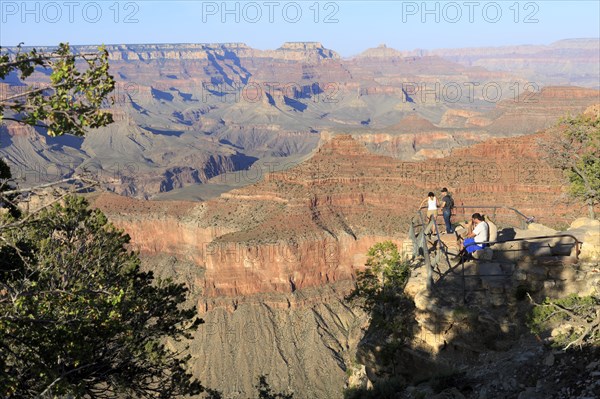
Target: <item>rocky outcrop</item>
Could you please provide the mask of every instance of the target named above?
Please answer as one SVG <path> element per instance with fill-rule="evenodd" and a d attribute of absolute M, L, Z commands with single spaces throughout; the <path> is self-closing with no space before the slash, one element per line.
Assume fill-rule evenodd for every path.
<path fill-rule="evenodd" d="M 38 138 L 34 128 L 28 125 L 10 123 L 12 124 L 2 125 L 0 127 L 0 132 L 5 140 L 10 139 L 17 137 L 27 137 L 33 139 L 37 138 L 43 140 L 43 138 Z M 2 144 L 7 145 L 6 142 Z"/>
<path fill-rule="evenodd" d="M 399 351 L 399 361 L 411 358 L 416 351 L 431 364 L 426 368 L 418 367 L 416 372 L 429 373 L 423 379 L 431 378 L 430 382 L 409 389 L 414 392 L 433 394 L 441 390 L 432 383 L 451 368 L 457 378 L 450 383 L 462 398 L 481 398 L 481 391 L 492 397 L 545 398 L 593 397 L 599 386 L 589 382 L 597 365 L 589 360 L 597 356 L 598 346 L 580 348 L 575 351 L 551 350 L 542 343 L 573 327 L 569 322 L 559 324 L 532 337 L 528 325 L 532 302 L 541 303 L 547 298 L 563 298 L 569 295 L 597 297 L 600 292 L 600 271 L 596 260 L 564 255 L 576 252 L 573 238 L 538 239 L 534 237 L 561 233 L 546 226 L 532 223 L 527 230 L 516 229 L 515 238 L 527 240 L 508 243 L 513 246 L 493 244 L 494 260 L 467 261 L 463 266 L 448 267 L 445 262 L 437 265 L 432 291 L 424 288 L 427 277 L 424 268 L 415 268 L 404 291 L 414 300 L 416 324 L 408 350 Z M 598 235 L 587 236 L 586 227 L 597 230 L 598 222 L 582 218 L 574 221 L 566 233 L 578 234 L 594 246 Z M 572 373 L 570 367 L 576 364 L 584 364 L 585 368 Z M 492 381 L 504 381 L 500 385 L 489 380 L 493 376 Z"/>
<path fill-rule="evenodd" d="M 600 221 L 587 218 L 579 218 L 572 222 L 569 228 L 565 232 L 576 237 L 582 244 L 579 257 L 585 261 L 590 262 L 596 262 L 600 261 Z"/>
<path fill-rule="evenodd" d="M 251 48 L 244 43 L 224 43 L 170 44 L 136 44 L 106 45 L 105 49 L 109 52 L 109 61 L 141 61 L 146 62 L 156 60 L 207 60 L 212 52 L 217 52 L 221 54 L 231 53 L 241 58 L 270 58 L 282 60 L 302 60 L 324 58 L 339 58 L 338 54 L 331 50 L 324 48 L 320 42 L 289 42 L 284 44 L 277 50 L 259 50 Z M 73 46 L 75 50 L 83 53 L 97 51 L 97 46 Z M 50 50 L 52 48 L 40 47 L 39 50 Z"/>
<path fill-rule="evenodd" d="M 339 59 L 340 57 L 337 53 L 331 50 L 324 48 L 322 44 L 318 42 L 287 42 L 275 51 L 265 52 L 265 56 L 269 56 L 277 59 L 281 59 L 293 61 L 303 61 L 308 60 L 313 62 L 322 59 Z"/>
<path fill-rule="evenodd" d="M 393 48 L 389 48 L 384 43 L 375 48 L 370 48 L 357 55 L 356 58 L 393 58 L 391 57 L 399 58 L 403 58 L 407 56 L 407 54 Z"/>

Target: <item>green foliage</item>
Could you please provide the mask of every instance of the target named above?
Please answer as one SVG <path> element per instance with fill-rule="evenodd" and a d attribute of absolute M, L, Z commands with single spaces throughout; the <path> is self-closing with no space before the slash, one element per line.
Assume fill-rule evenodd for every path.
<path fill-rule="evenodd" d="M 21 81 L 29 78 L 37 68 L 50 70 L 49 81 L 37 87 L 28 87 L 19 93 L 0 99 L 0 122 L 4 119 L 35 126 L 42 126 L 48 129 L 48 135 L 55 136 L 64 134 L 83 135 L 86 129 L 104 126 L 112 122 L 112 114 L 101 110 L 102 103 L 110 92 L 114 89 L 114 79 L 109 73 L 108 52 L 101 46 L 95 54 L 77 54 L 72 52 L 69 45 L 61 43 L 53 53 L 38 52 L 35 48 L 29 52 L 22 52 L 20 45 L 15 53 L 0 50 L 0 81 L 13 72 L 20 72 Z M 82 64 L 83 68 L 77 69 Z M 10 115 L 4 115 L 10 111 Z"/>
<path fill-rule="evenodd" d="M 141 272 L 138 254 L 125 250 L 130 238 L 110 224 L 100 211 L 88 209 L 86 201 L 79 197 L 67 197 L 62 205 L 55 205 L 38 213 L 27 222 L 2 231 L 0 251 L 0 397 L 37 397 L 43 394 L 53 397 L 70 395 L 100 398 L 131 397 L 164 398 L 182 394 L 197 394 L 203 388 L 184 368 L 190 356 L 180 356 L 167 345 L 169 339 L 176 341 L 189 338 L 191 332 L 203 321 L 196 319 L 195 308 L 181 308 L 186 296 L 186 288 L 169 280 L 155 281 L 152 273 Z"/>
<path fill-rule="evenodd" d="M 568 117 L 561 119 L 555 128 L 550 132 L 549 139 L 539 143 L 545 153 L 546 159 L 550 164 L 564 171 L 566 177 L 570 184 L 570 194 L 588 204 L 590 212 L 590 217 L 594 218 L 594 206 L 600 202 L 600 116 L 582 114 L 575 117 Z"/>
<path fill-rule="evenodd" d="M 410 274 L 409 264 L 403 260 L 395 244 L 391 240 L 376 244 L 367 253 L 366 270 L 357 273 L 357 279 L 355 289 L 346 299 L 357 304 L 371 315 L 371 324 L 362 341 L 381 347 L 377 355 L 381 364 L 387 365 L 391 364 L 394 372 L 395 372 L 397 354 L 405 345 L 406 340 L 411 336 L 414 320 L 414 305 L 411 299 L 405 295 L 404 290 Z"/>
<path fill-rule="evenodd" d="M 196 318 L 195 308 L 182 308 L 186 296 L 186 288 L 169 280 L 155 280 L 152 273 L 141 272 L 138 255 L 125 250 L 130 238 L 109 224 L 101 212 L 88 209 L 85 200 L 67 196 L 63 204 L 24 215 L 15 211 L 21 189 L 11 193 L 10 170 L 0 159 L 0 208 L 9 206 L 9 211 L 0 214 L 0 397 L 82 397 L 105 398 L 129 397 L 162 398 L 205 392 L 213 399 L 221 395 L 216 391 L 205 389 L 185 370 L 189 357 L 172 350 L 174 342 L 190 338 L 190 333 L 203 321 Z M 102 110 L 102 104 L 114 87 L 114 80 L 109 73 L 108 52 L 102 47 L 92 54 L 73 53 L 68 44 L 60 44 L 54 52 L 23 51 L 20 46 L 13 52 L 0 50 L 0 81 L 13 72 L 24 81 L 39 69 L 48 80 L 0 99 L 0 121 L 10 121 L 47 128 L 50 136 L 66 134 L 84 135 L 86 129 L 104 126 L 112 122 L 112 114 Z"/>
<path fill-rule="evenodd" d="M 387 308 L 391 305 L 404 298 L 404 289 L 409 276 L 409 266 L 407 262 L 403 261 L 396 245 L 390 241 L 375 244 L 367 253 L 366 270 L 357 272 L 357 280 L 355 289 L 351 294 L 348 299 L 356 299 L 360 298 L 362 301 L 361 305 L 366 312 L 373 312 L 378 315 L 383 315 L 387 313 Z"/>
<path fill-rule="evenodd" d="M 528 326 L 534 334 L 545 334 L 557 327 L 557 335 L 553 337 L 552 346 L 567 348 L 571 346 L 600 345 L 600 298 L 596 296 L 580 297 L 574 294 L 560 299 L 554 299 L 546 298 L 542 304 L 535 304 L 529 317 Z"/>
<path fill-rule="evenodd" d="M 579 117 L 572 119 L 568 119 L 563 122 L 568 126 L 565 134 L 568 139 L 582 144 L 582 149 L 573 165 L 568 171 L 568 177 L 571 184 L 571 194 L 586 201 L 592 200 L 596 204 L 600 199 L 600 118 L 593 118 L 580 115 Z"/>
<path fill-rule="evenodd" d="M 93 54 L 72 53 L 68 44 L 61 43 L 54 52 L 43 52 L 33 49 L 24 53 L 20 44 L 15 52 L 0 48 L 0 80 L 4 80 L 11 73 L 17 74 L 22 81 L 27 80 L 37 69 L 42 70 L 49 75 L 48 81 L 32 86 L 18 87 L 18 92 L 0 96 L 0 122 L 9 121 L 46 128 L 50 136 L 58 136 L 66 133 L 82 136 L 87 128 L 95 128 L 108 125 L 113 121 L 111 113 L 102 110 L 102 103 L 114 88 L 114 78 L 109 74 L 108 53 L 102 46 Z M 16 204 L 18 200 L 17 195 L 6 195 L 2 193 L 15 188 L 8 165 L 0 158 L 0 208 L 8 208 L 10 213 L 15 217 L 19 214 Z"/>

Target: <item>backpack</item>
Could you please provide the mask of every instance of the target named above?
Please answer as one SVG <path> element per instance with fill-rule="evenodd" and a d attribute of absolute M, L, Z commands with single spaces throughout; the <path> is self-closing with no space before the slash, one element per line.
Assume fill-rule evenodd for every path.
<path fill-rule="evenodd" d="M 454 201 L 452 197 L 448 195 L 449 200 L 448 204 L 446 204 L 448 209 L 452 210 L 454 207 Z"/>

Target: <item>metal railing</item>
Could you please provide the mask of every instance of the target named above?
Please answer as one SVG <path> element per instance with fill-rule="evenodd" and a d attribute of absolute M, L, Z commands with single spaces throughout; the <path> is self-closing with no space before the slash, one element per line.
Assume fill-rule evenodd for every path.
<path fill-rule="evenodd" d="M 575 258 L 578 259 L 580 252 L 580 246 L 581 242 L 574 236 L 570 234 L 558 234 L 556 235 L 552 235 L 518 238 L 496 241 L 487 241 L 480 243 L 476 243 L 468 244 L 467 247 L 473 245 L 482 244 L 490 247 L 497 244 L 516 242 L 530 242 L 540 240 L 545 240 L 565 238 L 569 238 L 573 240 L 572 246 L 575 251 Z M 463 296 L 463 303 L 466 302 L 467 289 L 466 278 L 495 277 L 502 277 L 496 274 L 483 274 L 479 273 L 471 275 L 465 275 L 465 264 L 467 260 L 478 262 L 482 260 L 476 258 L 466 259 L 464 257 L 460 257 L 459 264 L 461 268 Z M 515 269 L 510 273 L 504 273 L 503 276 L 507 278 L 510 277 L 514 274 Z M 527 248 L 519 249 L 519 251 L 525 251 L 529 252 L 531 248 Z M 496 248 L 496 249 L 491 248 L 496 252 L 501 252 L 504 250 Z"/>
<path fill-rule="evenodd" d="M 506 214 L 513 216 L 519 221 L 519 228 L 525 229 L 527 225 L 535 220 L 535 217 L 531 216 L 527 216 L 515 208 L 506 206 L 488 205 L 461 205 L 454 207 L 452 216 L 458 217 L 458 215 L 462 215 L 470 219 L 472 212 L 467 213 L 466 210 L 469 209 L 480 211 L 483 210 L 491 210 L 493 214 L 487 214 L 487 216 L 492 218 L 495 222 L 499 216 L 498 210 L 505 210 L 510 212 L 506 212 Z M 457 210 L 461 209 L 463 210 L 460 214 Z"/>
<path fill-rule="evenodd" d="M 450 253 L 447 246 L 441 238 L 437 221 L 437 214 L 426 222 L 422 210 L 419 209 L 416 216 L 411 219 L 410 232 L 410 237 L 413 242 L 413 252 L 415 256 L 422 254 L 427 272 L 426 286 L 429 291 L 433 289 L 435 285 L 433 278 L 434 273 L 434 269 L 444 257 L 449 271 L 459 266 L 461 269 L 463 294 L 463 301 L 466 300 L 466 278 L 471 277 L 490 277 L 499 275 L 484 275 L 480 274 L 472 275 L 466 275 L 464 269 L 466 258 L 457 254 Z M 526 242 L 555 239 L 568 238 L 573 240 L 572 246 L 575 248 L 575 258 L 579 257 L 581 242 L 574 236 L 570 234 L 559 234 L 553 235 L 506 239 L 480 243 L 491 247 L 496 244 L 501 244 L 515 242 Z M 497 210 L 507 210 L 513 213 L 519 219 L 521 228 L 524 228 L 535 219 L 527 216 L 515 208 L 504 206 L 466 206 L 462 205 L 455 208 L 470 209 L 493 209 L 491 217 L 496 218 L 498 214 Z M 450 260 L 449 255 L 454 255 L 459 256 L 459 261 L 456 265 L 452 266 Z M 427 235 L 433 240 L 431 250 L 428 244 Z M 497 253 L 501 253 L 505 250 L 501 248 L 492 249 Z M 473 261 L 478 262 L 482 260 L 472 258 Z M 529 251 L 529 248 L 520 250 Z M 508 276 L 507 277 L 513 276 L 511 272 Z"/>
<path fill-rule="evenodd" d="M 410 233 L 413 244 L 413 252 L 415 256 L 419 255 L 423 256 L 427 274 L 426 286 L 429 291 L 433 288 L 433 267 L 437 265 L 442 250 L 445 250 L 445 255 L 447 258 L 447 248 L 441 239 L 439 232 L 438 225 L 435 217 L 430 218 L 426 224 L 425 218 L 421 209 L 419 209 L 416 216 L 411 219 Z M 436 255 L 434 258 L 436 264 L 432 264 L 429 247 L 427 242 L 426 235 L 434 236 L 436 240 L 435 251 Z M 420 229 L 420 232 L 415 233 L 415 229 Z M 417 219 L 417 223 L 415 223 L 415 219 Z"/>

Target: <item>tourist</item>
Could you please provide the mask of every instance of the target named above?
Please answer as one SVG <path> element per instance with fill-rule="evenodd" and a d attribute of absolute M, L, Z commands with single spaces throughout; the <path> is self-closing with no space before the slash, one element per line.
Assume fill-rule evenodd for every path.
<path fill-rule="evenodd" d="M 438 201 L 433 192 L 429 192 L 428 197 L 424 199 L 421 203 L 419 207 L 419 209 L 423 208 L 424 204 L 427 203 L 427 221 L 430 221 L 433 217 L 434 221 L 436 216 L 437 216 L 437 212 L 439 205 Z"/>
<path fill-rule="evenodd" d="M 448 234 L 453 234 L 454 230 L 451 221 L 451 216 L 452 210 L 454 206 L 454 201 L 452 197 L 448 192 L 447 188 L 443 188 L 441 191 L 442 196 L 441 205 L 447 235 Z"/>
<path fill-rule="evenodd" d="M 489 241 L 489 227 L 487 223 L 482 215 L 478 213 L 474 213 L 472 216 L 472 223 L 474 227 L 472 232 L 466 235 L 463 244 L 465 251 L 470 254 L 476 251 L 484 248 L 485 242 Z"/>

